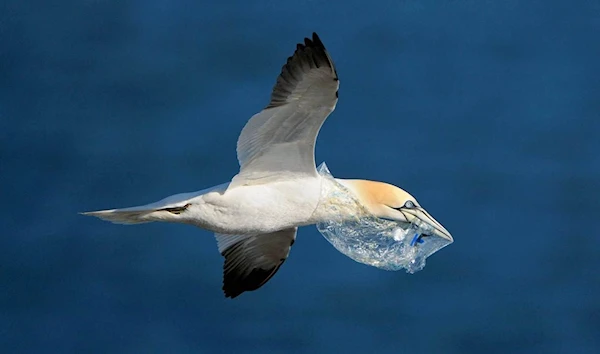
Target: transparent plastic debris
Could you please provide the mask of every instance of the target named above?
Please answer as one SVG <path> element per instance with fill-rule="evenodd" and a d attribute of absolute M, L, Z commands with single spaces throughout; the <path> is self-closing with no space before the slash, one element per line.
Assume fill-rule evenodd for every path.
<path fill-rule="evenodd" d="M 356 198 L 348 189 L 336 181 L 324 162 L 318 168 L 318 172 L 324 178 L 321 195 L 320 213 L 325 213 L 330 216 L 327 221 L 316 224 L 318 231 L 339 251 L 355 261 L 383 269 L 393 271 L 404 269 L 409 273 L 414 273 L 424 268 L 426 258 L 451 243 L 451 241 L 433 234 L 431 226 L 419 221 L 411 223 L 405 223 L 378 218 L 370 213 Z"/>

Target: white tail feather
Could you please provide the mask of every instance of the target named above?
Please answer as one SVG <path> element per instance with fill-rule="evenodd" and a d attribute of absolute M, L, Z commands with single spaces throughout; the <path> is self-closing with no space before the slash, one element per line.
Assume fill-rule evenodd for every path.
<path fill-rule="evenodd" d="M 116 224 L 135 224 L 146 223 L 159 220 L 159 218 L 153 217 L 152 214 L 164 212 L 166 211 L 148 210 L 132 210 L 114 209 L 112 210 L 106 210 L 89 212 L 85 212 L 81 213 L 82 215 L 93 216 L 97 217 L 103 220 L 109 221 Z"/>
<path fill-rule="evenodd" d="M 98 218 L 118 224 L 135 224 L 146 223 L 155 221 L 182 222 L 182 215 L 191 204 L 202 204 L 203 202 L 201 198 L 203 194 L 213 191 L 223 192 L 227 189 L 228 183 L 226 183 L 196 192 L 187 193 L 183 193 L 167 197 L 157 202 L 145 205 L 128 208 L 105 210 L 79 213 L 83 215 L 98 217 Z"/>
<path fill-rule="evenodd" d="M 81 213 L 82 215 L 93 216 L 118 224 L 135 224 L 146 223 L 156 221 L 175 221 L 180 219 L 180 214 L 190 205 L 189 203 L 198 195 L 198 191 L 194 193 L 189 193 L 174 195 L 157 202 L 141 206 L 126 208 L 86 212 Z"/>

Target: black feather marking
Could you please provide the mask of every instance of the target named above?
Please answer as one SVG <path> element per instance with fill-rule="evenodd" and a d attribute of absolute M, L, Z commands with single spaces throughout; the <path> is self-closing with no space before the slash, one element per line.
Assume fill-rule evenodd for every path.
<path fill-rule="evenodd" d="M 184 212 L 191 204 L 190 205 L 189 203 L 185 205 L 180 207 L 175 207 L 159 209 L 158 211 L 167 211 L 173 214 L 178 215 Z"/>
<path fill-rule="evenodd" d="M 233 244 L 223 251 L 222 254 L 225 259 L 223 267 L 223 290 L 226 297 L 234 298 L 246 291 L 252 291 L 258 289 L 271 279 L 287 258 L 292 245 L 295 239 L 296 228 L 251 237 L 244 239 Z"/>
<path fill-rule="evenodd" d="M 272 91 L 270 102 L 266 108 L 278 107 L 287 103 L 287 99 L 301 81 L 304 75 L 311 70 L 323 68 L 330 68 L 334 81 L 338 81 L 337 73 L 333 63 L 328 53 L 321 40 L 316 33 L 312 33 L 312 39 L 305 38 L 303 43 L 297 43 L 295 53 L 287 59 L 286 64 L 282 67 L 281 72 Z"/>

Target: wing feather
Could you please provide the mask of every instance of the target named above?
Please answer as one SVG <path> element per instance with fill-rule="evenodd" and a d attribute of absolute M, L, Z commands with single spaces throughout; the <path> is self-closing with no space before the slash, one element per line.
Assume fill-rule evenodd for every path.
<path fill-rule="evenodd" d="M 240 165 L 240 172 L 233 180 L 233 185 L 259 184 L 299 174 L 316 175 L 314 156 L 314 149 L 317 136 L 324 121 L 334 109 L 337 102 L 337 93 L 339 86 L 339 80 L 332 60 L 317 34 L 313 33 L 312 39 L 305 38 L 304 43 L 298 44 L 295 52 L 284 65 L 271 94 L 271 100 L 265 109 L 252 117 L 243 129 L 237 142 L 237 152 Z"/>
<path fill-rule="evenodd" d="M 291 228 L 271 233 L 258 235 L 216 235 L 219 250 L 225 259 L 224 265 L 223 288 L 226 297 L 234 298 L 246 291 L 256 290 L 266 283 L 273 276 L 288 257 L 291 247 L 295 240 L 297 228 Z"/>

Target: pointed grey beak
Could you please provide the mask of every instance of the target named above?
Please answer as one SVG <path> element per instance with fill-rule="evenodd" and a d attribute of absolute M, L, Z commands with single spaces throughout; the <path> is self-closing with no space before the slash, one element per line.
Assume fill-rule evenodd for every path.
<path fill-rule="evenodd" d="M 424 209 L 420 207 L 413 208 L 401 208 L 402 213 L 406 217 L 408 222 L 414 222 L 417 220 L 431 227 L 433 232 L 435 235 L 453 242 L 453 239 L 450 233 L 438 222 Z"/>

